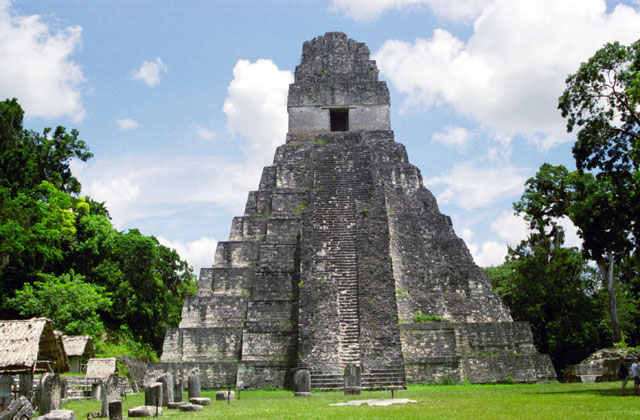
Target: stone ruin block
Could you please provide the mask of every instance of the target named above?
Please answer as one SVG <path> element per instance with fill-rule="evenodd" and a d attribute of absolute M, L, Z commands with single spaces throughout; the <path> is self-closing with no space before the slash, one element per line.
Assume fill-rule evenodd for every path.
<path fill-rule="evenodd" d="M 105 379 L 103 383 L 102 396 L 101 417 L 110 417 L 109 410 L 109 406 L 110 402 L 120 399 L 120 392 L 117 375 L 112 374 Z"/>
<path fill-rule="evenodd" d="M 207 297 L 212 295 L 213 293 L 212 289 L 213 285 L 213 268 L 201 268 L 198 284 L 198 288 L 197 295 L 199 297 Z"/>
<path fill-rule="evenodd" d="M 234 401 L 235 399 L 235 392 L 233 391 L 219 391 L 217 392 L 216 393 L 216 401 Z"/>
<path fill-rule="evenodd" d="M 255 270 L 251 268 L 212 268 L 213 276 L 213 292 L 216 295 L 231 296 L 246 296 L 250 295 L 254 280 Z"/>
<path fill-rule="evenodd" d="M 123 416 L 122 413 L 122 400 L 118 399 L 110 401 L 109 402 L 108 404 L 109 420 L 122 420 Z"/>
<path fill-rule="evenodd" d="M 46 373 L 42 375 L 39 386 L 38 395 L 38 410 L 41 415 L 44 415 L 52 411 L 60 409 L 61 401 L 60 394 L 61 396 L 60 377 L 56 374 Z"/>
<path fill-rule="evenodd" d="M 285 243 L 296 244 L 298 240 L 302 225 L 298 217 L 294 217 L 278 218 L 273 217 L 268 220 L 266 232 L 266 241 L 272 243 Z"/>
<path fill-rule="evenodd" d="M 145 406 L 159 407 L 163 407 L 163 387 L 162 383 L 158 382 L 153 382 L 145 387 Z"/>
<path fill-rule="evenodd" d="M 9 403 L 7 407 L 0 414 L 0 420 L 29 420 L 34 416 L 35 412 L 31 403 L 25 396 L 21 396 Z"/>
<path fill-rule="evenodd" d="M 344 373 L 344 395 L 361 395 L 361 367 L 354 364 L 350 363 L 345 366 Z"/>
<path fill-rule="evenodd" d="M 308 370 L 302 369 L 296 371 L 294 377 L 294 396 L 311 396 L 310 390 L 311 390 L 310 374 Z"/>
<path fill-rule="evenodd" d="M 257 259 L 258 261 L 259 249 L 258 244 L 253 242 L 221 242 L 218 242 L 216 253 L 216 262 L 214 267 L 228 267 L 237 268 L 255 266 Z"/>
<path fill-rule="evenodd" d="M 276 216 L 279 214 L 290 215 L 299 215 L 305 208 L 305 204 L 306 192 L 302 191 L 289 192 L 288 190 L 279 190 L 272 194 L 272 201 L 271 206 L 272 214 Z"/>
<path fill-rule="evenodd" d="M 64 410 L 58 409 L 49 412 L 45 414 L 34 418 L 33 420 L 75 420 L 75 416 L 73 411 L 69 410 Z"/>
<path fill-rule="evenodd" d="M 293 272 L 296 268 L 295 262 L 296 246 L 292 244 L 261 244 L 260 247 L 259 269 L 264 271 L 264 270 L 284 272 Z"/>
<path fill-rule="evenodd" d="M 263 168 L 263 170 L 259 185 L 259 190 L 267 190 L 274 189 L 276 185 L 275 181 L 276 173 L 276 168 L 273 166 L 268 166 Z"/>
<path fill-rule="evenodd" d="M 201 398 L 201 383 L 199 374 L 197 371 L 193 371 L 189 374 L 188 381 L 188 397 L 191 402 L 191 398 Z"/>

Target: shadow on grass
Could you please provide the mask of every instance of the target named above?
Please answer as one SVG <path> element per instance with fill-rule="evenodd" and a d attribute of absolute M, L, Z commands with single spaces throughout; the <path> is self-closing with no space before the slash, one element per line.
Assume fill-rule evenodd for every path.
<path fill-rule="evenodd" d="M 617 387 L 605 388 L 576 389 L 558 390 L 539 390 L 531 392 L 524 392 L 529 394 L 546 395 L 552 395 L 556 394 L 561 395 L 591 395 L 603 397 L 622 397 L 621 383 Z M 633 384 L 630 388 L 627 383 L 627 396 L 633 396 Z"/>

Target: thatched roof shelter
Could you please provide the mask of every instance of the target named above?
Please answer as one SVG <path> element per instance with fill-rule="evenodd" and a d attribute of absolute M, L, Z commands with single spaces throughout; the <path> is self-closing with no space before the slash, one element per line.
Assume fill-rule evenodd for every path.
<path fill-rule="evenodd" d="M 68 371 L 69 367 L 68 360 L 61 340 L 55 336 L 52 320 L 46 318 L 34 318 L 27 320 L 8 320 L 0 321 L 0 373 L 14 374 L 52 371 L 60 373 Z"/>
<path fill-rule="evenodd" d="M 94 350 L 93 339 L 91 336 L 68 336 L 64 335 L 62 338 L 64 348 L 68 357 L 75 357 L 80 356 L 90 357 L 94 354 Z"/>
<path fill-rule="evenodd" d="M 89 360 L 87 364 L 86 374 L 85 376 L 90 379 L 106 379 L 110 375 L 116 373 L 116 358 L 95 358 Z"/>

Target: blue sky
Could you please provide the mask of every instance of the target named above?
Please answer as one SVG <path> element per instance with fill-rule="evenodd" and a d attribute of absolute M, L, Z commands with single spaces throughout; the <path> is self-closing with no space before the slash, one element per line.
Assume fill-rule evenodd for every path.
<path fill-rule="evenodd" d="M 74 172 L 83 184 L 83 193 L 107 204 L 117 229 L 137 228 L 175 249 L 197 269 L 212 264 L 217 240 L 227 240 L 233 216 L 242 215 L 248 191 L 257 188 L 262 167 L 271 163 L 276 146 L 285 142 L 287 88 L 301 55 L 302 43 L 328 31 L 343 31 L 351 38 L 368 45 L 390 90 L 392 105 L 391 123 L 397 140 L 406 146 L 410 161 L 420 169 L 426 186 L 437 196 L 441 211 L 451 216 L 458 235 L 465 239 L 477 263 L 484 266 L 501 264 L 508 245 L 514 245 L 527 235 L 522 219 L 513 214 L 512 203 L 520 198 L 524 183 L 543 162 L 572 166 L 572 140 L 556 107 L 566 77 L 607 41 L 630 43 L 640 38 L 640 4 L 636 1 L 572 0 L 221 0 L 135 0 L 0 0 L 0 98 L 17 97 L 26 112 L 26 126 L 37 130 L 56 125 L 77 128 L 95 156 L 88 163 L 74 163 Z M 580 243 L 575 233 L 569 233 L 570 244 Z"/>

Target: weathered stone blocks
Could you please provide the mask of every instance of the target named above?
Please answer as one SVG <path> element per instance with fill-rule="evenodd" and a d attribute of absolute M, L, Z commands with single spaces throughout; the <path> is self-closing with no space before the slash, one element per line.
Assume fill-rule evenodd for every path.
<path fill-rule="evenodd" d="M 192 371 L 189 375 L 188 380 L 188 397 L 191 403 L 191 398 L 199 398 L 201 395 L 201 384 L 199 372 Z"/>
<path fill-rule="evenodd" d="M 310 375 L 309 371 L 304 369 L 300 369 L 295 372 L 294 379 L 294 396 L 311 396 L 310 390 L 311 388 Z"/>
<path fill-rule="evenodd" d="M 233 391 L 219 391 L 217 392 L 216 393 L 216 401 L 234 401 L 235 399 L 235 392 Z"/>
<path fill-rule="evenodd" d="M 41 415 L 45 415 L 52 411 L 60 409 L 61 400 L 60 395 L 60 377 L 56 374 L 46 373 L 41 376 L 38 393 L 39 399 L 38 410 Z"/>
<path fill-rule="evenodd" d="M 195 364 L 200 368 L 202 387 L 227 388 L 294 387 L 294 372 L 307 368 L 313 388 L 344 389 L 342 371 L 351 364 L 361 371 L 361 389 L 401 389 L 409 382 L 461 381 L 492 382 L 510 379 L 523 382 L 546 380 L 555 376 L 548 358 L 536 354 L 528 324 L 513 323 L 509 311 L 491 289 L 486 273 L 476 265 L 463 240 L 455 234 L 450 218 L 440 213 L 435 197 L 424 187 L 419 169 L 409 163 L 405 147 L 395 141 L 389 120 L 389 94 L 366 45 L 349 39 L 343 33 L 328 33 L 304 44 L 303 56 L 288 95 L 289 129 L 285 143 L 276 149 L 273 165 L 263 169 L 258 191 L 249 191 L 244 214 L 233 219 L 229 239 L 218 243 L 212 268 L 202 270 L 197 296 L 186 298 L 179 328 L 167 330 L 161 362 L 150 364 L 149 372 L 170 371 L 184 377 Z M 414 324 L 415 314 L 437 315 L 446 322 Z M 521 366 L 522 357 L 529 357 L 532 363 Z"/>

